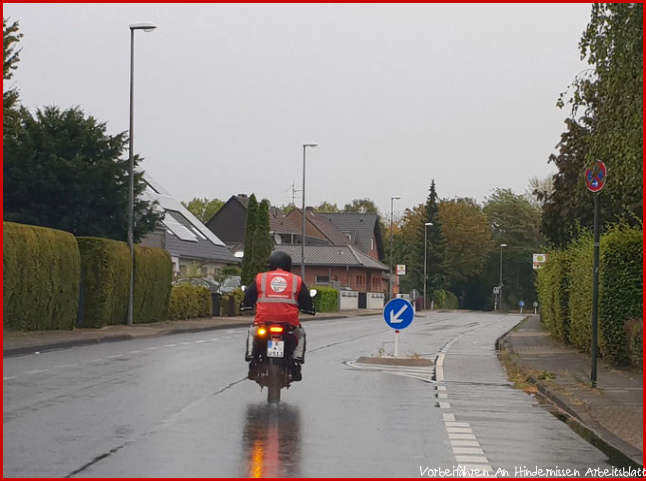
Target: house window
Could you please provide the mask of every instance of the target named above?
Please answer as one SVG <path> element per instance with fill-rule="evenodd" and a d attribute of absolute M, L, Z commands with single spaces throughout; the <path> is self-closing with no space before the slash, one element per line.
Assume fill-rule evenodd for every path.
<path fill-rule="evenodd" d="M 374 237 L 372 238 L 371 239 L 371 245 L 370 249 L 373 250 L 374 250 L 375 246 L 375 241 Z"/>
<path fill-rule="evenodd" d="M 315 276 L 315 283 L 318 284 L 327 284 L 331 281 L 330 280 L 329 276 L 317 276 L 319 275 Z"/>

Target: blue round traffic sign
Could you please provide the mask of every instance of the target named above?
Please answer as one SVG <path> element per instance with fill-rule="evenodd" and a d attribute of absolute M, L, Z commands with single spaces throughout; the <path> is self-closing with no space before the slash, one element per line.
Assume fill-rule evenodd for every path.
<path fill-rule="evenodd" d="M 585 178 L 587 187 L 590 191 L 595 193 L 601 191 L 605 185 L 607 176 L 607 171 L 606 167 L 604 163 L 599 161 L 593 161 L 590 165 L 585 172 Z"/>
<path fill-rule="evenodd" d="M 397 330 L 406 328 L 412 323 L 414 316 L 414 310 L 412 304 L 406 300 L 401 298 L 395 298 L 388 302 L 384 307 L 383 314 L 385 320 L 389 327 Z"/>
<path fill-rule="evenodd" d="M 519 305 L 520 307 L 524 307 L 525 305 L 524 301 L 520 300 L 522 301 L 519 301 Z"/>

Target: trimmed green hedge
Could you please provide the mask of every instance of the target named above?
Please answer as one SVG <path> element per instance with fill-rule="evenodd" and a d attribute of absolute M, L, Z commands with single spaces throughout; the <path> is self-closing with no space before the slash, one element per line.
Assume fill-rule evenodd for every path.
<path fill-rule="evenodd" d="M 209 289 L 205 287 L 187 284 L 172 286 L 168 311 L 167 318 L 171 320 L 175 320 L 206 317 L 212 317 L 212 302 L 211 293 Z"/>
<path fill-rule="evenodd" d="M 224 317 L 229 316 L 238 316 L 241 314 L 240 307 L 244 298 L 244 291 L 238 288 L 228 293 L 224 293 L 220 299 L 219 315 Z M 233 301 L 230 300 L 233 298 Z M 230 304 L 233 302 L 233 305 Z"/>
<path fill-rule="evenodd" d="M 434 307 L 437 309 L 458 309 L 459 305 L 457 297 L 455 294 L 449 291 L 442 290 L 438 290 L 434 292 Z"/>
<path fill-rule="evenodd" d="M 642 353 L 643 271 L 643 230 L 620 225 L 611 228 L 601 237 L 599 280 L 599 342 L 600 354 L 611 362 L 641 366 L 643 361 Z M 593 260 L 593 237 L 587 233 L 564 250 L 550 253 L 546 265 L 538 271 L 537 282 L 543 320 L 549 331 L 556 337 L 586 352 L 591 350 L 591 327 Z"/>
<path fill-rule="evenodd" d="M 642 323 L 627 332 L 626 325 L 630 320 L 642 320 L 643 312 L 643 230 L 618 225 L 604 235 L 601 250 L 600 263 L 602 267 L 600 281 L 599 324 L 603 341 L 600 347 L 603 355 L 613 362 L 620 364 L 628 364 L 635 355 L 635 351 L 639 348 L 639 359 L 637 365 L 641 366 L 643 362 L 641 351 Z"/>
<path fill-rule="evenodd" d="M 317 291 L 317 295 L 313 298 L 313 302 L 316 312 L 335 312 L 339 310 L 339 291 L 334 288 L 326 286 L 315 286 L 311 287 Z"/>
<path fill-rule="evenodd" d="M 13 223 L 3 222 L 3 328 L 26 330 L 72 329 L 76 322 L 79 297 L 80 262 L 79 250 L 72 234 L 57 230 Z"/>
<path fill-rule="evenodd" d="M 133 319 L 135 323 L 148 323 L 166 319 L 171 294 L 172 270 L 172 261 L 169 253 L 165 249 L 135 245 L 134 288 L 134 308 Z"/>
<path fill-rule="evenodd" d="M 130 250 L 126 243 L 109 239 L 92 237 L 78 237 L 77 241 L 81 255 L 84 297 L 84 311 L 82 315 L 83 322 L 82 327 L 92 327 L 99 328 L 108 325 L 117 325 L 126 323 L 129 297 L 130 268 Z"/>
<path fill-rule="evenodd" d="M 554 251 L 549 254 L 548 261 L 539 271 L 537 278 L 537 289 L 541 307 L 542 320 L 550 333 L 565 343 L 570 343 L 570 321 L 568 304 L 569 282 L 569 270 L 571 257 L 567 251 Z"/>

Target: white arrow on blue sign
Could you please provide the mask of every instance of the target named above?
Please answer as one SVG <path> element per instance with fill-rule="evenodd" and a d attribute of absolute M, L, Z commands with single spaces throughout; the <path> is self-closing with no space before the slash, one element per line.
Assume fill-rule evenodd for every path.
<path fill-rule="evenodd" d="M 412 323 L 414 316 L 414 310 L 412 304 L 406 300 L 401 298 L 395 298 L 388 302 L 384 307 L 383 313 L 385 321 L 389 327 L 399 330 L 407 327 Z"/>

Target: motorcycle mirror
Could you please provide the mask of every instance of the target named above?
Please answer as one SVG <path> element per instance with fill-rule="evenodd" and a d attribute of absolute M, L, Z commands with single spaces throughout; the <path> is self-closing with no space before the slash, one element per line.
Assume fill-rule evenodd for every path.
<path fill-rule="evenodd" d="M 315 297 L 317 295 L 318 291 L 315 289 L 310 289 L 310 295 L 311 297 Z"/>

